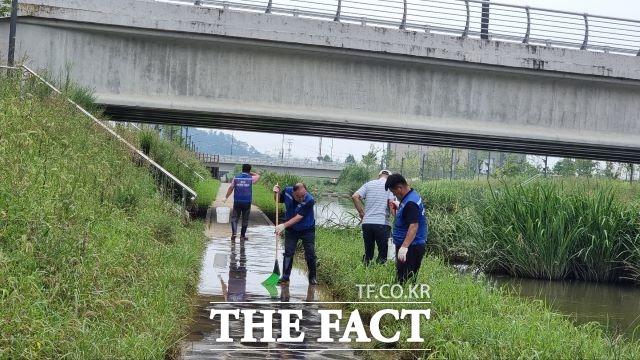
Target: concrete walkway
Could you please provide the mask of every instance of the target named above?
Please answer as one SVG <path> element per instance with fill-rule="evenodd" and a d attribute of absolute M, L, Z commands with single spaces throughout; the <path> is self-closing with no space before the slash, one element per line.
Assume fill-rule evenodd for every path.
<path fill-rule="evenodd" d="M 221 224 L 216 221 L 217 214 L 216 210 L 221 207 L 228 207 L 231 211 L 233 208 L 233 193 L 225 203 L 224 201 L 226 193 L 230 184 L 228 183 L 222 183 L 218 191 L 216 198 L 209 209 L 205 222 L 205 233 L 208 238 L 231 237 L 231 223 Z M 273 226 L 273 224 L 263 212 L 259 208 L 252 204 L 249 222 L 249 227 L 258 226 Z M 237 227 L 241 227 L 239 223 Z"/>
<path fill-rule="evenodd" d="M 203 259 L 198 288 L 197 306 L 189 332 L 182 345 L 182 359 L 318 359 L 355 359 L 359 358 L 347 345 L 340 343 L 323 344 L 311 340 L 320 337 L 320 321 L 316 310 L 327 306 L 320 301 L 332 301 L 328 290 L 320 285 L 309 286 L 304 261 L 295 262 L 288 286 L 265 286 L 261 283 L 272 273 L 276 256 L 274 227 L 258 207 L 252 207 L 246 241 L 230 239 L 231 227 L 229 223 L 219 224 L 216 220 L 216 209 L 222 206 L 232 208 L 232 201 L 223 202 L 229 184 L 222 184 L 206 220 L 206 233 L 209 238 Z M 220 334 L 220 318 L 209 319 L 212 308 L 219 309 L 304 309 L 305 317 L 299 324 L 310 340 L 302 343 L 240 343 L 244 330 L 242 321 L 231 321 L 229 330 L 234 343 L 220 343 L 216 341 Z M 280 269 L 282 264 L 282 240 L 277 253 Z M 280 329 L 280 320 L 274 318 L 274 329 Z"/>

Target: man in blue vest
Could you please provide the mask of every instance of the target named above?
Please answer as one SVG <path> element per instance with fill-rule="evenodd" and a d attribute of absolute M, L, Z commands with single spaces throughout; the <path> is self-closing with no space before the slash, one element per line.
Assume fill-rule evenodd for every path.
<path fill-rule="evenodd" d="M 232 235 L 230 239 L 235 240 L 237 232 L 237 224 L 240 217 L 242 217 L 241 234 L 241 240 L 247 240 L 246 236 L 246 232 L 248 225 L 252 201 L 252 185 L 259 180 L 260 177 L 257 173 L 251 172 L 251 164 L 242 164 L 242 172 L 239 176 L 234 177 L 226 193 L 225 203 L 233 191 L 234 195 L 234 202 L 231 220 Z"/>
<path fill-rule="evenodd" d="M 417 192 L 408 186 L 407 182 L 403 176 L 399 174 L 392 174 L 387 179 L 385 185 L 385 190 L 390 190 L 393 194 L 400 202 L 396 215 L 393 231 L 393 241 L 396 247 L 396 258 L 397 280 L 400 284 L 404 284 L 408 280 L 414 281 L 417 277 L 420 266 L 425 253 L 428 229 L 425 214 L 425 210 L 424 205 L 420 196 Z"/>
<path fill-rule="evenodd" d="M 296 185 L 287 187 L 280 192 L 280 187 L 277 183 L 273 188 L 274 194 L 274 198 L 276 193 L 280 193 L 279 201 L 285 204 L 285 222 L 281 223 L 276 227 L 275 231 L 278 235 L 285 231 L 285 250 L 283 260 L 283 273 L 281 278 L 279 279 L 278 284 L 285 285 L 289 283 L 289 277 L 292 269 L 293 261 L 298 240 L 302 240 L 308 271 L 309 285 L 315 285 L 318 283 L 316 277 L 315 233 L 314 198 L 308 193 L 304 183 L 297 183 Z"/>

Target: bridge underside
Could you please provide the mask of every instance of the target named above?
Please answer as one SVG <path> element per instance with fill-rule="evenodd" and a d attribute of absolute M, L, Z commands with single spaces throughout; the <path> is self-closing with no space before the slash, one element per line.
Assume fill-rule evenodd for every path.
<path fill-rule="evenodd" d="M 325 121 L 314 121 L 280 117 L 264 117 L 243 115 L 231 113 L 212 113 L 208 112 L 111 105 L 104 104 L 105 114 L 115 121 L 183 125 L 197 127 L 273 133 L 287 133 L 292 135 L 327 136 L 338 138 L 403 143 L 421 145 L 463 148 L 567 157 L 571 157 L 610 161 L 640 163 L 640 149 L 624 147 L 520 138 L 482 135 L 472 135 L 463 133 L 430 131 L 378 125 L 373 126 L 351 123 L 338 124 Z"/>
<path fill-rule="evenodd" d="M 132 0 L 77 0 L 72 8 L 60 0 L 39 0 L 28 6 L 27 16 L 21 17 L 17 53 L 34 69 L 46 68 L 54 75 L 67 70 L 71 79 L 94 90 L 98 100 L 114 120 L 192 125 L 202 127 L 334 137 L 439 146 L 480 149 L 640 163 L 640 67 L 637 58 L 560 49 L 545 51 L 533 46 L 492 42 L 348 24 Z M 6 20 L 0 19 L 0 33 L 9 27 Z M 4 48 L 6 38 L 0 38 L 0 49 Z M 140 18 L 129 14 L 148 14 Z"/>

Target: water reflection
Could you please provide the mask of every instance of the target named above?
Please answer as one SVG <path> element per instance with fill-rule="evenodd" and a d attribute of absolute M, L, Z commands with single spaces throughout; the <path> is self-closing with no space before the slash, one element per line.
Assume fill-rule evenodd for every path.
<path fill-rule="evenodd" d="M 336 226 L 345 227 L 343 226 L 351 227 L 359 225 L 360 220 L 352 203 L 347 199 L 338 198 L 330 199 L 323 198 L 316 202 L 315 212 L 316 220 L 316 224 L 320 226 Z"/>
<path fill-rule="evenodd" d="M 240 240 L 232 241 L 227 238 L 210 239 L 205 253 L 199 286 L 198 310 L 194 317 L 190 333 L 185 341 L 183 355 L 184 359 L 262 359 L 266 358 L 289 359 L 350 359 L 359 358 L 347 344 L 339 343 L 317 343 L 316 339 L 320 337 L 320 320 L 316 310 L 323 308 L 327 308 L 327 304 L 316 303 L 320 301 L 333 301 L 322 286 L 309 286 L 306 274 L 296 267 L 292 271 L 290 285 L 283 287 L 265 287 L 260 283 L 271 274 L 275 257 L 273 227 L 269 226 L 259 226 L 248 229 L 247 233 L 249 240 Z M 301 310 L 303 315 L 300 321 L 300 330 L 305 332 L 304 342 L 281 343 L 241 342 L 240 340 L 244 335 L 244 322 L 239 320 L 230 320 L 230 337 L 236 340 L 232 343 L 220 343 L 215 341 L 220 335 L 220 317 L 216 316 L 213 320 L 209 319 L 211 308 L 220 309 L 249 309 L 253 310 L 280 309 L 292 309 Z M 273 317 L 273 336 L 277 338 L 281 335 L 281 325 L 279 314 Z M 263 330 L 257 329 L 253 335 L 259 340 L 263 335 Z M 253 320 L 257 323 L 264 321 L 257 313 Z M 281 249 L 277 255 L 282 258 Z"/>
<path fill-rule="evenodd" d="M 521 296 L 543 300 L 553 308 L 563 313 L 568 314 L 578 323 L 584 323 L 592 321 L 597 321 L 606 327 L 615 334 L 623 334 L 630 338 L 636 339 L 640 337 L 640 288 L 631 286 L 574 281 L 548 281 L 528 279 L 520 279 L 502 276 L 492 278 L 498 286 L 513 288 Z"/>

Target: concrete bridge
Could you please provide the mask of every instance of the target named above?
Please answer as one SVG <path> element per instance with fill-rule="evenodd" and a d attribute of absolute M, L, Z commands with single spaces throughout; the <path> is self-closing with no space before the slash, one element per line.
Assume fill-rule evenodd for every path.
<path fill-rule="evenodd" d="M 227 173 L 233 171 L 234 167 L 238 164 L 248 163 L 252 165 L 253 169 L 257 169 L 271 171 L 278 173 L 284 173 L 307 177 L 326 178 L 337 179 L 344 168 L 344 163 L 321 163 L 308 160 L 297 160 L 289 159 L 281 160 L 277 159 L 240 156 L 214 155 L 199 153 L 195 154 L 203 163 L 209 169 L 216 167 L 219 171 L 219 177 Z"/>
<path fill-rule="evenodd" d="M 405 10 L 398 30 L 382 22 L 329 21 L 318 16 L 289 16 L 259 12 L 254 9 L 230 9 L 138 0 L 22 0 L 17 39 L 17 55 L 24 55 L 31 67 L 60 71 L 71 63 L 71 78 L 95 90 L 98 100 L 115 120 L 185 124 L 205 127 L 402 142 L 425 145 L 450 146 L 633 162 L 640 163 L 640 58 L 621 54 L 635 54 L 634 46 L 608 51 L 606 46 L 589 45 L 589 21 L 596 21 L 584 15 L 585 34 L 575 49 L 565 43 L 541 47 L 528 23 L 525 38 L 515 43 L 483 31 L 473 38 L 474 21 L 467 20 L 465 29 L 457 36 L 419 28 Z M 8 19 L 0 19 L 0 33 L 8 34 Z M 7 36 L 0 36 L 0 49 L 6 49 Z"/>

